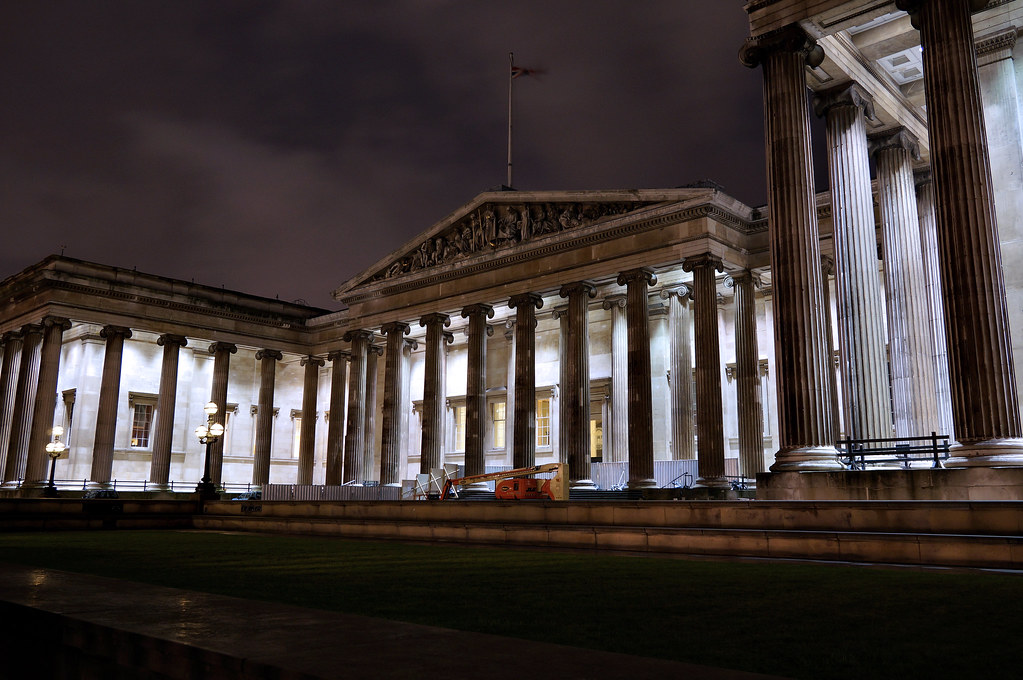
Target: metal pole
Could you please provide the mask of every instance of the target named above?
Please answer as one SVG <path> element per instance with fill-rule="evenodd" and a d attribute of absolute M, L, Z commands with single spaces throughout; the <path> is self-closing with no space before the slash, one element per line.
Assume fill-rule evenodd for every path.
<path fill-rule="evenodd" d="M 508 125 L 507 148 L 507 178 L 506 185 L 510 190 L 513 186 L 512 171 L 512 114 L 513 72 L 514 68 L 513 63 L 514 60 L 513 53 L 509 52 L 508 92 Z"/>

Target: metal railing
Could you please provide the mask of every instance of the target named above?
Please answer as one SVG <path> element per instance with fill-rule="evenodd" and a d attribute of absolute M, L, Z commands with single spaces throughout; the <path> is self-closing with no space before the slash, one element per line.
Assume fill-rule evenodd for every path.
<path fill-rule="evenodd" d="M 930 468 L 943 468 L 942 461 L 949 457 L 949 435 L 942 435 L 932 432 L 930 436 L 918 437 L 903 437 L 864 439 L 840 439 L 840 460 L 852 470 L 865 470 L 868 463 L 881 465 L 894 464 L 905 469 L 916 467 L 921 463 L 930 461 Z"/>

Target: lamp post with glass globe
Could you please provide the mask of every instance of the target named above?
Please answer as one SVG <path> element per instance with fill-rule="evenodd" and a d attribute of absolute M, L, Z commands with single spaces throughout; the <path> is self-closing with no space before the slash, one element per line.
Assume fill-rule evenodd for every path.
<path fill-rule="evenodd" d="M 223 436 L 225 430 L 222 424 L 215 422 L 215 417 L 218 411 L 217 403 L 211 401 L 205 405 L 204 410 L 207 415 L 207 423 L 196 428 L 195 433 L 201 444 L 205 445 L 205 454 L 204 473 L 202 479 L 195 489 L 203 500 L 220 498 L 210 477 L 210 463 L 211 445 Z"/>
<path fill-rule="evenodd" d="M 60 426 L 56 426 L 51 429 L 52 441 L 46 445 L 45 449 L 51 461 L 49 478 L 49 482 L 42 492 L 43 497 L 52 498 L 58 498 L 59 494 L 55 485 L 55 465 L 57 459 L 66 457 L 68 447 L 61 441 L 61 437 L 64 433 L 64 428 Z"/>

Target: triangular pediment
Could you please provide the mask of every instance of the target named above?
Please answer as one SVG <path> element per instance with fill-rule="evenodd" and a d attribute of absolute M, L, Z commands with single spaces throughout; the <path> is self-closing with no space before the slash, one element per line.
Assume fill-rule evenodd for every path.
<path fill-rule="evenodd" d="M 687 199 L 706 190 L 677 189 L 673 190 L 553 192 L 485 192 L 336 290 L 333 295 L 338 299 L 355 289 L 385 281 L 389 283 L 426 276 L 432 271 L 497 255 L 544 241 L 556 241 L 600 224 L 655 205 Z"/>

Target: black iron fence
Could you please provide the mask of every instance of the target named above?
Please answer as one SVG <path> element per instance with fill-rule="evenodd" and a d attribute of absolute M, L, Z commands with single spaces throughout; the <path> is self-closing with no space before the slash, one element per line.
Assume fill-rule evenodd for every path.
<path fill-rule="evenodd" d="M 949 457 L 949 436 L 932 432 L 930 436 L 865 439 L 840 439 L 840 460 L 852 470 L 864 470 L 869 465 L 896 465 L 903 468 L 920 467 L 925 464 L 932 468 L 943 468 L 942 462 Z"/>

